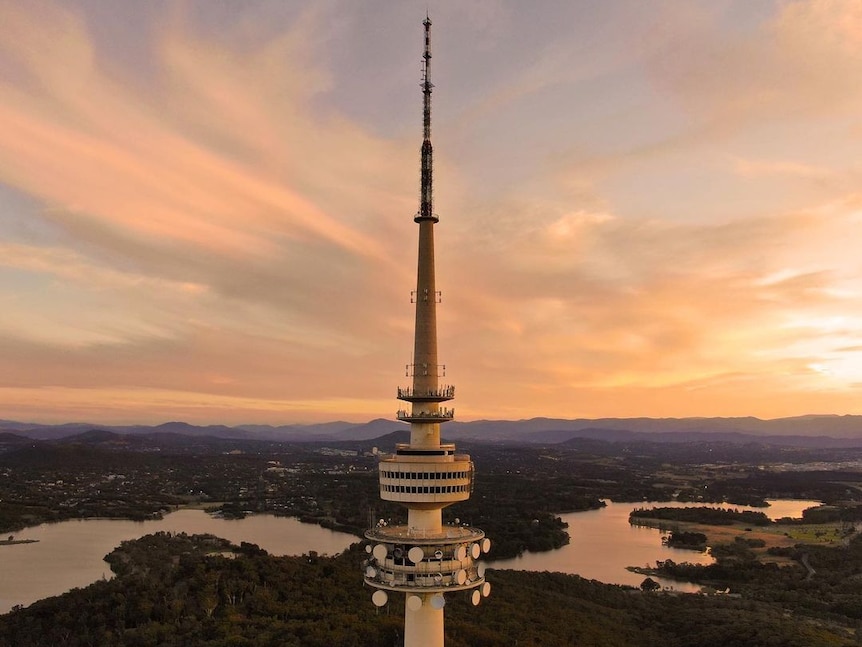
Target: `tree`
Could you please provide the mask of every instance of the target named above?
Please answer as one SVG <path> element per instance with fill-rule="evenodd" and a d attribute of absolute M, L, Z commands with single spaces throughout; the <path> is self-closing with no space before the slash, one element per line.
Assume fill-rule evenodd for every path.
<path fill-rule="evenodd" d="M 646 577 L 643 581 L 640 586 L 643 591 L 648 592 L 659 590 L 661 587 L 661 585 L 650 577 Z"/>

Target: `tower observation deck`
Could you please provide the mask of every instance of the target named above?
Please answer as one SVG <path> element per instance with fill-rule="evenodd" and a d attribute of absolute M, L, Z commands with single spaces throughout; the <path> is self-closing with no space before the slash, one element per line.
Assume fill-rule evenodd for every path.
<path fill-rule="evenodd" d="M 422 86 L 423 100 L 423 139 L 421 149 L 420 206 L 413 220 L 419 225 L 417 284 L 413 300 L 415 304 L 414 363 L 407 367 L 413 385 L 397 389 L 397 398 L 407 404 L 396 413 L 397 419 L 410 424 L 410 442 L 396 445 L 395 453 L 382 455 L 379 464 L 380 499 L 401 503 L 408 511 L 407 524 L 397 526 L 380 523 L 366 532 L 368 557 L 365 563 L 364 583 L 376 589 L 371 598 L 378 607 L 386 604 L 389 593 L 405 593 L 405 647 L 442 647 L 444 643 L 444 618 L 445 594 L 465 590 L 474 604 L 490 593 L 490 585 L 484 578 L 485 568 L 478 558 L 490 549 L 490 541 L 481 530 L 472 527 L 442 524 L 442 508 L 470 498 L 475 469 L 469 455 L 456 453 L 455 445 L 441 443 L 440 425 L 454 418 L 454 409 L 443 405 L 454 398 L 454 386 L 440 384 L 445 367 L 438 363 L 436 313 L 439 294 L 435 286 L 434 225 L 440 220 L 433 211 L 431 122 L 430 39 L 431 19 L 424 19 L 424 42 Z"/>

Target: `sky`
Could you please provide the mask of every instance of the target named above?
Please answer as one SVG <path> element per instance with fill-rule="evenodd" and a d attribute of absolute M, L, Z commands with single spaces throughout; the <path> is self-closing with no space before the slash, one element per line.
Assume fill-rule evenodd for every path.
<path fill-rule="evenodd" d="M 862 165 L 862 4 L 855 0 L 539 0 L 454 0 L 192 1 L 150 2 L 0 0 L 0 418 L 41 422 L 291 424 L 393 417 L 412 347 L 421 121 L 422 19 L 431 14 L 434 146 L 439 346 L 458 419 L 732 416 L 778 417 L 809 414 L 862 414 Z"/>

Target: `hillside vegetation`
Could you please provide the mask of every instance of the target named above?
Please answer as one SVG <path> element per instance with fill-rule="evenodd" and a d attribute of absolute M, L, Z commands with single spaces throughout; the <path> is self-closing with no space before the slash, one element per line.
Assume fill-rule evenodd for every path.
<path fill-rule="evenodd" d="M 108 559 L 117 577 L 0 616 L 1 647 L 42 647 L 46 645 L 117 647 L 221 647 L 236 646 L 359 647 L 400 646 L 404 606 L 398 595 L 380 612 L 370 602 L 370 592 L 361 585 L 361 561 L 365 556 L 358 546 L 335 558 L 313 555 L 274 558 L 251 544 L 234 547 L 212 536 L 191 536 L 160 533 L 122 544 Z M 448 647 L 487 647 L 509 645 L 608 647 L 637 645 L 671 647 L 755 647 L 759 646 L 808 647 L 853 645 L 855 624 L 862 613 L 862 599 L 843 599 L 845 606 L 794 606 L 789 597 L 778 601 L 758 596 L 746 599 L 653 593 L 593 582 L 562 574 L 489 570 L 494 592 L 476 608 L 463 595 L 447 597 L 446 643 Z M 862 563 L 857 552 L 817 561 L 822 569 L 846 570 L 849 555 L 858 571 Z M 788 581 L 805 582 L 802 569 L 786 569 Z M 818 595 L 831 585 L 832 578 L 824 576 Z"/>

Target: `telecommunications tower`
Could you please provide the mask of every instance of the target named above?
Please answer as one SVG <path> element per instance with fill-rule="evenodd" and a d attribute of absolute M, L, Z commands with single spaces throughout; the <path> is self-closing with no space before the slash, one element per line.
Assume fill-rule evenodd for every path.
<path fill-rule="evenodd" d="M 473 464 L 468 454 L 455 454 L 455 444 L 441 444 L 440 424 L 454 419 L 454 410 L 442 405 L 454 398 L 454 386 L 439 384 L 446 368 L 437 361 L 436 307 L 440 295 L 435 286 L 433 227 L 439 220 L 432 207 L 432 175 L 430 49 L 430 18 L 423 21 L 425 39 L 422 82 L 423 104 L 423 140 L 421 148 L 421 182 L 419 211 L 413 219 L 419 226 L 417 285 L 412 300 L 415 304 L 414 362 L 406 367 L 413 385 L 397 389 L 397 398 L 411 406 L 397 411 L 397 420 L 410 423 L 410 443 L 396 445 L 395 453 L 380 456 L 379 481 L 381 499 L 400 503 L 408 509 L 407 525 L 388 525 L 382 521 L 366 532 L 368 559 L 365 565 L 364 582 L 377 590 L 372 595 L 373 603 L 380 607 L 387 603 L 389 593 L 405 593 L 405 647 L 442 647 L 444 643 L 444 611 L 446 593 L 463 592 L 476 604 L 491 591 L 484 577 L 485 567 L 477 559 L 490 549 L 490 541 L 480 529 L 462 525 L 442 525 L 442 508 L 469 498 L 473 481 Z"/>

